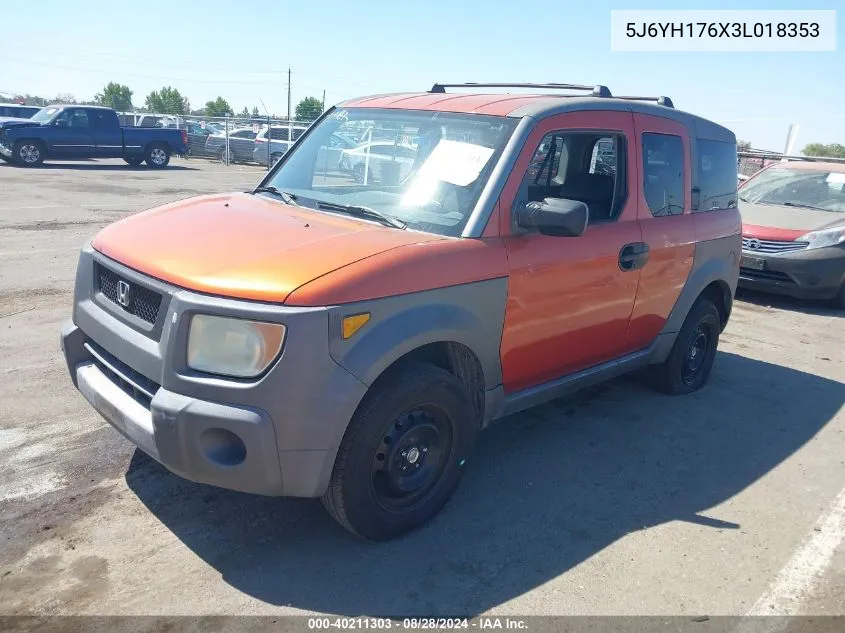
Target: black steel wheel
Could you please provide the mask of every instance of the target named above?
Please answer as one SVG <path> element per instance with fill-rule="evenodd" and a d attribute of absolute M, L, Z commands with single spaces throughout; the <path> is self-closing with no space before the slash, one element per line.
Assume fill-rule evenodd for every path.
<path fill-rule="evenodd" d="M 428 363 L 412 362 L 392 370 L 374 384 L 351 421 L 340 446 L 329 485 L 322 500 L 329 513 L 344 527 L 357 535 L 370 540 L 388 540 L 421 526 L 439 512 L 457 488 L 472 448 L 477 430 L 470 399 L 462 383 L 451 373 Z"/>
<path fill-rule="evenodd" d="M 721 326 L 720 316 L 717 307 L 708 299 L 700 299 L 691 309 L 665 362 L 650 368 L 654 384 L 659 390 L 672 395 L 689 393 L 700 388 L 707 382 L 715 359 Z"/>

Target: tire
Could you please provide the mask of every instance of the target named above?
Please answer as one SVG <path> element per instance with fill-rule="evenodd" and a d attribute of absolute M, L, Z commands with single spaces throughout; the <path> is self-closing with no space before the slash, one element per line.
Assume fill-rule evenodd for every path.
<path fill-rule="evenodd" d="M 359 163 L 354 165 L 352 169 L 353 180 L 360 185 L 364 183 L 364 163 Z M 367 180 L 368 184 L 373 182 L 373 173 L 370 168 L 368 176 L 369 175 Z"/>
<path fill-rule="evenodd" d="M 707 299 L 699 299 L 690 311 L 665 362 L 650 367 L 653 384 L 658 390 L 670 395 L 686 394 L 698 390 L 707 382 L 715 359 L 721 326 L 720 315 L 714 303 Z"/>
<path fill-rule="evenodd" d="M 142 158 L 134 157 L 130 158 L 124 157 L 123 159 L 128 165 L 136 167 L 141 165 L 141 163 L 145 160 Z"/>
<path fill-rule="evenodd" d="M 844 282 L 835 298 L 832 301 L 833 307 L 841 310 L 845 310 L 845 284 Z"/>
<path fill-rule="evenodd" d="M 424 524 L 442 509 L 457 488 L 473 446 L 477 430 L 469 397 L 463 385 L 449 372 L 427 363 L 414 362 L 405 364 L 380 380 L 364 399 L 350 422 L 339 449 L 329 485 L 322 499 L 323 504 L 334 519 L 343 527 L 362 538 L 375 541 L 383 541 L 395 538 Z"/>
<path fill-rule="evenodd" d="M 218 158 L 221 163 L 226 164 L 227 160 L 226 156 L 227 152 L 225 145 L 219 150 Z M 235 164 L 235 155 L 230 146 L 228 154 L 230 155 L 228 160 L 229 164 Z"/>
<path fill-rule="evenodd" d="M 270 159 L 270 165 L 268 166 L 272 167 L 282 158 L 283 154 L 278 152 L 276 153 L 271 154 Z"/>
<path fill-rule="evenodd" d="M 40 141 L 26 139 L 15 142 L 12 152 L 12 161 L 16 164 L 28 167 L 36 167 L 41 165 L 44 161 L 45 147 Z"/>
<path fill-rule="evenodd" d="M 164 168 L 169 164 L 171 153 L 170 148 L 164 144 L 154 143 L 148 147 L 145 157 L 145 161 L 148 166 L 152 168 Z"/>

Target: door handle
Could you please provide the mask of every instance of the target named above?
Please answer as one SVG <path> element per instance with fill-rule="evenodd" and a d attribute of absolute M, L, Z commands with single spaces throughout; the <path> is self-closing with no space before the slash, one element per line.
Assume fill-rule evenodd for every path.
<path fill-rule="evenodd" d="M 648 245 L 642 242 L 625 244 L 619 252 L 619 266 L 621 270 L 626 272 L 641 269 L 648 262 L 649 250 Z"/>

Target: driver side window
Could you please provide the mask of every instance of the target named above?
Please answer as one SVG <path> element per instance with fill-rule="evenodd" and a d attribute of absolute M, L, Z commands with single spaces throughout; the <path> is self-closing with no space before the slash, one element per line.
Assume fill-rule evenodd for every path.
<path fill-rule="evenodd" d="M 589 208 L 589 224 L 616 221 L 627 197 L 626 158 L 626 147 L 624 135 L 611 132 L 559 132 L 548 133 L 538 145 L 532 157 L 517 196 L 518 200 L 526 202 L 541 201 L 547 198 L 561 198 L 584 202 Z"/>

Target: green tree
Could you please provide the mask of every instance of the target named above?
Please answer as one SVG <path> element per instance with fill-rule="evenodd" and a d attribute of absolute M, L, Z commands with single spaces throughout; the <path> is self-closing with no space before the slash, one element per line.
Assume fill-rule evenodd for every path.
<path fill-rule="evenodd" d="M 188 99 L 182 96 L 178 90 L 167 85 L 160 90 L 151 92 L 146 98 L 145 105 L 147 109 L 157 113 L 166 114 L 184 114 L 190 111 L 190 105 Z"/>
<path fill-rule="evenodd" d="M 205 106 L 206 116 L 215 117 L 220 117 L 233 114 L 233 110 L 227 101 L 221 97 L 219 95 L 215 100 L 206 102 Z"/>
<path fill-rule="evenodd" d="M 253 117 L 257 117 L 260 116 L 259 113 L 257 106 L 254 106 L 252 110 L 252 115 Z"/>
<path fill-rule="evenodd" d="M 322 112 L 322 102 L 318 99 L 314 97 L 306 97 L 297 104 L 295 111 L 296 120 L 307 121 L 312 121 L 318 118 Z"/>
<path fill-rule="evenodd" d="M 244 106 L 244 107 L 239 116 L 243 117 L 245 118 L 250 116 L 250 114 L 247 106 Z"/>
<path fill-rule="evenodd" d="M 115 82 L 109 82 L 104 88 L 102 93 L 95 95 L 95 104 L 110 107 L 118 111 L 131 111 L 133 107 L 132 102 L 133 91 L 127 85 L 119 84 Z"/>
<path fill-rule="evenodd" d="M 737 140 L 737 150 L 740 151 L 747 151 L 751 149 L 751 143 L 747 141 L 739 140 Z"/>
<path fill-rule="evenodd" d="M 831 157 L 836 158 L 845 158 L 845 146 L 837 143 L 830 144 L 814 143 L 806 145 L 802 152 L 806 156 Z"/>
<path fill-rule="evenodd" d="M 52 103 L 69 104 L 75 104 L 79 103 L 75 96 L 69 93 L 59 93 L 52 101 Z"/>

